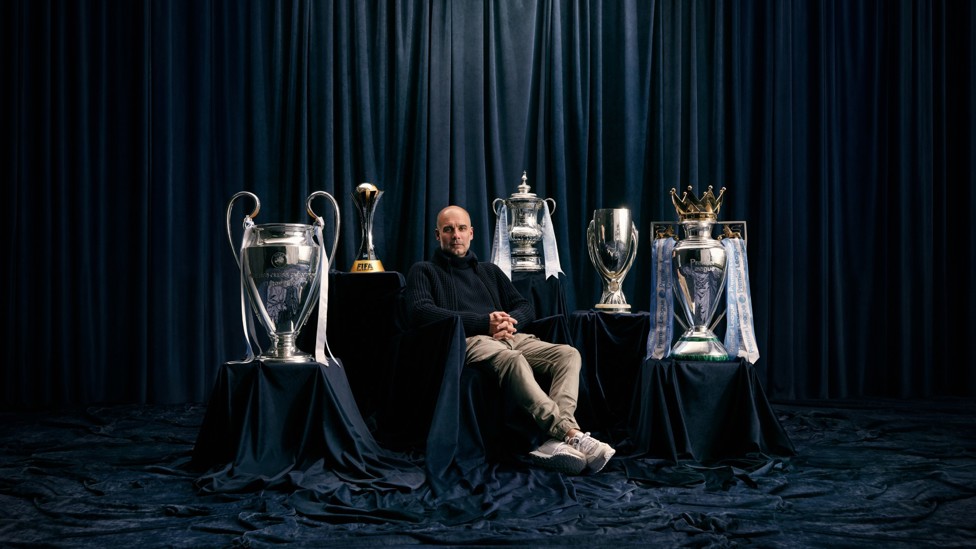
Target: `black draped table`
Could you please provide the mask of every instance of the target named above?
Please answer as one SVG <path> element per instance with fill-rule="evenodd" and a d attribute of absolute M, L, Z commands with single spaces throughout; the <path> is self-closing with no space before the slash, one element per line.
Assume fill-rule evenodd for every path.
<path fill-rule="evenodd" d="M 794 447 L 771 408 L 754 367 L 742 358 L 726 362 L 704 362 L 646 359 L 646 342 L 651 326 L 651 316 L 645 312 L 632 314 L 588 311 L 576 311 L 571 316 L 571 331 L 574 344 L 580 351 L 583 359 L 578 417 L 583 428 L 597 431 L 614 443 L 627 442 L 629 456 L 660 458 L 674 461 L 687 459 L 703 463 L 743 457 L 750 453 L 794 455 Z"/>
<path fill-rule="evenodd" d="M 514 271 L 512 275 L 512 282 L 520 294 L 532 303 L 536 318 L 542 318 L 557 315 L 567 316 L 569 311 L 566 303 L 565 290 L 562 285 L 562 279 L 561 275 L 552 276 L 547 278 L 544 271 L 534 272 L 524 272 Z"/>
<path fill-rule="evenodd" d="M 281 486 L 301 486 L 305 477 L 315 477 L 318 484 L 325 475 L 344 482 L 381 489 L 399 488 L 414 489 L 424 484 L 425 476 L 421 469 L 378 445 L 360 415 L 341 364 L 332 363 L 328 366 L 315 362 L 289 363 L 271 363 L 255 360 L 250 362 L 230 362 L 222 364 L 193 452 L 193 462 L 196 467 L 214 469 L 199 480 L 203 490 L 231 492 Z"/>

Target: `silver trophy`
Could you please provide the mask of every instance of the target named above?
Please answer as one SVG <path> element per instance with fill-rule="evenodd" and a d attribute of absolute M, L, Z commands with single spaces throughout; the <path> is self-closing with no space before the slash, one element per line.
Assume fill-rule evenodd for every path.
<path fill-rule="evenodd" d="M 527 183 L 527 174 L 523 172 L 521 183 L 517 188 L 519 192 L 513 193 L 506 201 L 498 197 L 491 203 L 496 216 L 501 216 L 502 207 L 506 207 L 513 217 L 507 222 L 508 236 L 511 246 L 511 259 L 512 271 L 526 271 L 531 272 L 544 270 L 545 266 L 540 257 L 537 245 L 543 237 L 543 229 L 538 221 L 539 214 L 543 209 L 543 203 L 550 202 L 550 215 L 555 211 L 556 205 L 555 200 L 551 198 L 541 199 L 534 193 L 529 192 L 530 187 Z"/>
<path fill-rule="evenodd" d="M 634 262 L 638 244 L 638 232 L 631 218 L 630 209 L 596 209 L 587 229 L 587 241 L 590 259 L 596 269 L 601 276 L 603 284 L 603 290 L 600 302 L 595 305 L 596 309 L 609 312 L 630 312 L 630 307 L 622 291 L 622 282 Z"/>
<path fill-rule="evenodd" d="M 361 243 L 357 257 L 352 266 L 351 272 L 356 273 L 379 272 L 384 271 L 382 263 L 377 257 L 374 249 L 372 232 L 374 212 L 383 193 L 374 185 L 370 183 L 363 183 L 358 185 L 352 195 L 359 213 L 361 233 Z"/>
<path fill-rule="evenodd" d="M 329 264 L 323 264 L 324 245 L 322 232 L 323 220 L 312 211 L 311 204 L 314 198 L 322 196 L 330 200 L 335 210 L 335 235 L 329 260 L 334 257 L 339 237 L 339 211 L 337 203 L 331 195 L 322 191 L 313 192 L 306 201 L 306 210 L 317 221 L 317 225 L 289 224 L 280 223 L 255 225 L 253 221 L 260 209 L 260 200 L 252 193 L 245 191 L 234 194 L 227 208 L 227 235 L 241 273 L 242 287 L 249 299 L 253 312 L 270 337 L 271 348 L 257 358 L 273 362 L 305 362 L 314 360 L 312 356 L 297 349 L 295 340 L 318 300 L 322 276 L 328 276 Z M 244 231 L 238 252 L 231 232 L 231 215 L 234 202 L 240 197 L 250 197 L 256 206 L 244 219 Z"/>
<path fill-rule="evenodd" d="M 686 329 L 672 349 L 672 356 L 688 360 L 727 361 L 727 351 L 714 332 L 712 322 L 718 307 L 726 281 L 727 269 L 727 253 L 721 243 L 713 237 L 712 230 L 724 197 L 725 188 L 721 189 L 716 198 L 711 185 L 699 199 L 695 197 L 691 186 L 680 197 L 674 188 L 670 192 L 684 236 L 675 244 L 672 255 L 672 275 L 674 292 L 681 307 L 686 323 L 682 323 Z"/>

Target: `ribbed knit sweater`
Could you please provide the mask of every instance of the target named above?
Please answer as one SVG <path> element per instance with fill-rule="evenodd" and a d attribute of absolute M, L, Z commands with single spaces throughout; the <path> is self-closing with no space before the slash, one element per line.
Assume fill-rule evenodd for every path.
<path fill-rule="evenodd" d="M 453 316 L 460 316 L 466 336 L 489 335 L 489 313 L 493 311 L 504 311 L 513 317 L 523 326 L 534 319 L 534 311 L 531 303 L 520 295 L 508 277 L 493 263 L 479 262 L 474 252 L 470 251 L 463 257 L 457 257 L 437 249 L 430 261 L 422 261 L 412 266 L 408 273 L 404 295 L 408 320 L 414 327 Z"/>

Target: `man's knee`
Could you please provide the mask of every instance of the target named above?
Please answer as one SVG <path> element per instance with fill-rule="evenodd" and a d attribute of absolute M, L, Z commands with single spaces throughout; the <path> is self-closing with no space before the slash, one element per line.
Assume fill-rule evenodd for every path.
<path fill-rule="evenodd" d="M 581 369 L 581 355 L 577 349 L 569 345 L 558 345 L 558 354 L 557 365 L 563 370 L 572 373 L 579 373 Z"/>

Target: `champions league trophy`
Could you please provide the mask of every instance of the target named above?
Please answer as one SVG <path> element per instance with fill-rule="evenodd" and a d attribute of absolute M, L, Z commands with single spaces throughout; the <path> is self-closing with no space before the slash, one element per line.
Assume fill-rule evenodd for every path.
<path fill-rule="evenodd" d="M 728 358 L 727 351 L 712 330 L 711 325 L 726 283 L 727 267 L 727 253 L 725 247 L 712 236 L 712 229 L 723 201 L 725 188 L 721 189 L 717 197 L 713 193 L 713 187 L 709 186 L 700 199 L 695 197 L 691 186 L 679 198 L 676 189 L 669 191 L 685 236 L 674 245 L 671 259 L 673 287 L 686 321 L 686 330 L 673 347 L 671 354 L 677 358 L 692 360 L 723 361 Z"/>
<path fill-rule="evenodd" d="M 227 207 L 227 236 L 241 273 L 243 319 L 248 349 L 248 361 L 253 358 L 250 335 L 257 344 L 252 317 L 246 313 L 243 302 L 244 294 L 248 296 L 253 312 L 270 337 L 271 349 L 256 358 L 270 362 L 308 362 L 314 360 L 310 355 L 297 349 L 295 342 L 314 305 L 319 304 L 319 336 L 316 346 L 316 361 L 325 362 L 321 347 L 324 342 L 325 303 L 319 298 L 324 294 L 327 300 L 327 283 L 329 266 L 337 248 L 339 235 L 339 208 L 333 197 L 324 191 L 313 192 L 306 200 L 306 210 L 316 221 L 315 225 L 292 224 L 267 224 L 255 225 L 253 221 L 260 209 L 260 200 L 252 193 L 244 191 L 234 194 Z M 335 236 L 330 254 L 326 254 L 322 231 L 325 221 L 313 212 L 311 204 L 315 197 L 326 197 L 335 208 Z M 253 211 L 244 217 L 244 233 L 238 249 L 231 234 L 231 215 L 234 202 L 240 197 L 249 197 L 255 204 Z"/>
<path fill-rule="evenodd" d="M 555 200 L 551 198 L 541 199 L 534 193 L 529 192 L 530 187 L 527 183 L 527 174 L 523 172 L 521 183 L 518 187 L 518 192 L 514 193 L 506 200 L 497 197 L 492 203 L 493 210 L 499 219 L 503 218 L 505 207 L 512 216 L 510 221 L 506 220 L 507 234 L 499 237 L 507 237 L 511 245 L 511 271 L 542 271 L 545 267 L 538 251 L 537 244 L 543 239 L 545 220 L 542 227 L 538 221 L 540 211 L 544 213 L 544 205 L 551 203 L 551 207 L 543 217 L 547 218 L 555 211 L 556 205 Z"/>
<path fill-rule="evenodd" d="M 630 209 L 596 209 L 587 229 L 587 241 L 590 259 L 594 266 L 601 276 L 603 284 L 603 290 L 600 302 L 595 305 L 596 309 L 609 312 L 630 312 L 630 307 L 621 289 L 623 280 L 634 262 L 638 243 L 638 232 L 631 218 Z"/>
<path fill-rule="evenodd" d="M 357 257 L 352 266 L 351 273 L 380 272 L 384 271 L 382 263 L 376 256 L 373 243 L 372 231 L 374 214 L 378 203 L 383 193 L 374 185 L 370 183 L 361 183 L 355 190 L 352 195 L 359 212 L 361 233 L 361 244 Z"/>

